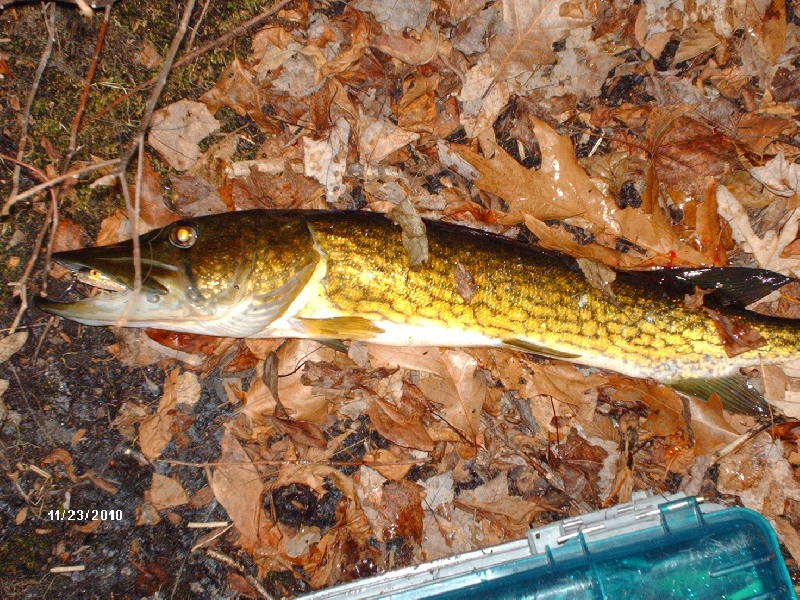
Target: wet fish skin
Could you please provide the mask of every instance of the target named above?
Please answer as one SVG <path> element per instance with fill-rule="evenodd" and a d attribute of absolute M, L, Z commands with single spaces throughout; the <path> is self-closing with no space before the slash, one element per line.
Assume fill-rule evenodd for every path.
<path fill-rule="evenodd" d="M 666 294 L 661 287 L 624 276 L 613 284 L 614 303 L 588 282 L 572 259 L 538 250 L 495 235 L 437 222 L 426 222 L 430 260 L 412 269 L 398 226 L 382 216 L 364 212 L 258 211 L 221 214 L 181 221 L 142 236 L 142 294 L 123 290 L 68 304 L 39 299 L 39 308 L 85 323 L 159 328 L 232 337 L 305 337 L 317 339 L 359 339 L 392 345 L 511 346 L 637 377 L 650 377 L 665 383 L 730 376 L 743 366 L 780 362 L 800 356 L 799 322 L 734 310 L 725 315 L 735 324 L 755 327 L 766 341 L 763 346 L 732 358 L 727 356 L 714 323 L 706 311 L 686 306 L 682 298 Z M 75 271 L 95 270 L 129 288 L 133 287 L 132 242 L 56 254 L 53 259 Z M 472 278 L 469 302 L 459 294 L 456 266 Z M 178 247 L 174 240 L 179 228 L 188 228 L 197 237 L 189 247 Z"/>

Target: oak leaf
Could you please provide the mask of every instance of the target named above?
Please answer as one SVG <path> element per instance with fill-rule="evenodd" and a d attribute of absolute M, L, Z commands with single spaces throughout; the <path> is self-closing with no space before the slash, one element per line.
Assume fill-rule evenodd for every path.
<path fill-rule="evenodd" d="M 552 47 L 555 42 L 566 36 L 570 29 L 586 24 L 583 19 L 562 16 L 562 7 L 566 4 L 560 0 L 504 0 L 502 4 L 502 16 L 507 32 L 497 36 L 491 42 L 490 52 L 497 62 L 495 82 L 513 78 L 540 65 L 555 64 L 557 57 Z"/>

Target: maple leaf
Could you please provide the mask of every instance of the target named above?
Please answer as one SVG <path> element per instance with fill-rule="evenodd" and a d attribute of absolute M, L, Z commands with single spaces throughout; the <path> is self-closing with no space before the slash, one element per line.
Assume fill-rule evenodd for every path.
<path fill-rule="evenodd" d="M 507 32 L 494 38 L 489 51 L 498 63 L 494 81 L 511 79 L 523 72 L 532 70 L 534 66 L 553 64 L 558 60 L 552 48 L 553 43 L 566 35 L 569 29 L 588 24 L 583 19 L 570 16 L 562 16 L 562 0 L 504 0 L 502 4 L 502 16 Z"/>

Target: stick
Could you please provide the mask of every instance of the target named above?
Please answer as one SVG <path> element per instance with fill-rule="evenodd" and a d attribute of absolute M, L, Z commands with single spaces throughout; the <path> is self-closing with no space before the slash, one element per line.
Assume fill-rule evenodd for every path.
<path fill-rule="evenodd" d="M 46 23 L 48 34 L 47 42 L 40 58 L 39 64 L 28 96 L 20 127 L 20 140 L 17 155 L 17 162 L 14 170 L 10 195 L 0 212 L 0 216 L 8 216 L 11 207 L 17 200 L 17 192 L 19 188 L 19 179 L 21 171 L 20 164 L 24 155 L 28 134 L 28 129 L 33 102 L 37 94 L 40 82 L 51 55 L 55 40 L 54 28 L 55 24 L 55 5 L 51 5 L 49 19 Z"/>

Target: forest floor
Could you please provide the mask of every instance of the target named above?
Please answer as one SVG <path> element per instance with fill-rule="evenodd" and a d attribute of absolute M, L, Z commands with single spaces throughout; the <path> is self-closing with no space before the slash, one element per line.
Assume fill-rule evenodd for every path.
<path fill-rule="evenodd" d="M 502 0 L 287 0 L 272 8 L 262 3 L 99 2 L 85 13 L 73 3 L 0 2 L 0 278 L 0 500 L 0 594 L 3 598 L 290 597 L 401 567 L 521 538 L 529 528 L 629 501 L 636 491 L 698 495 L 727 506 L 746 506 L 763 514 L 776 530 L 795 586 L 800 584 L 800 371 L 796 364 L 757 367 L 745 373 L 772 404 L 772 413 L 756 418 L 726 411 L 716 396 L 703 403 L 659 384 L 501 348 L 392 348 L 345 340 L 344 352 L 309 340 L 243 340 L 81 325 L 32 308 L 37 294 L 59 298 L 88 290 L 49 258 L 52 252 L 117 241 L 182 218 L 257 208 L 391 211 L 401 204 L 410 213 L 529 241 L 615 270 L 740 265 L 800 276 L 800 129 L 800 20 L 792 0 L 676 2 Z M 783 317 L 800 317 L 800 285 L 791 282 L 758 309 Z M 760 342 L 755 338 L 728 340 L 741 352 L 755 352 Z"/>

